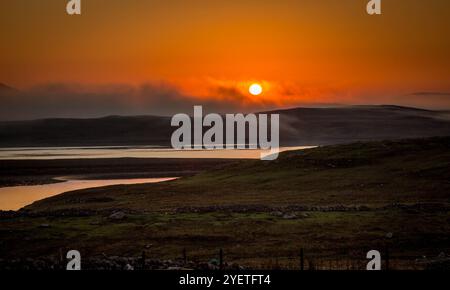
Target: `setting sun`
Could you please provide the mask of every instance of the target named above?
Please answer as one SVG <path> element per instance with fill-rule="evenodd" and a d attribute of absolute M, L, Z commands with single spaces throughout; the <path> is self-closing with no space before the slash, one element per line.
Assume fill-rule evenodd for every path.
<path fill-rule="evenodd" d="M 249 88 L 250 95 L 251 94 L 253 95 L 256 96 L 261 94 L 263 90 L 261 85 L 257 84 L 252 84 Z"/>

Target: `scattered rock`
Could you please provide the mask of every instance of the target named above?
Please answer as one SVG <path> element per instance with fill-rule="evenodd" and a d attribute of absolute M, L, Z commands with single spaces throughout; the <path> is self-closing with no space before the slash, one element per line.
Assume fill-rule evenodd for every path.
<path fill-rule="evenodd" d="M 285 219 L 290 219 L 288 220 L 296 219 L 299 217 L 294 213 L 286 213 L 288 214 L 284 214 L 282 218 Z"/>
<path fill-rule="evenodd" d="M 282 215 L 284 214 L 280 211 L 273 211 L 275 212 L 271 212 L 271 215 L 278 217 L 284 216 Z"/>
<path fill-rule="evenodd" d="M 125 268 L 124 269 L 128 271 L 133 271 L 134 269 L 134 267 L 129 264 L 126 264 Z"/>
<path fill-rule="evenodd" d="M 307 213 L 302 213 L 298 216 L 302 218 L 307 218 L 311 216 Z"/>
<path fill-rule="evenodd" d="M 114 220 L 121 220 L 125 219 L 126 215 L 124 212 L 120 211 L 114 213 L 109 216 L 109 219 Z"/>

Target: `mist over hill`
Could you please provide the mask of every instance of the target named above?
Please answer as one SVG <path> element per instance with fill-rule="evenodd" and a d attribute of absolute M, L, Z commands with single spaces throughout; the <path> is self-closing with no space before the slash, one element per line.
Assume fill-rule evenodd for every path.
<path fill-rule="evenodd" d="M 17 92 L 17 90 L 16 89 L 5 84 L 0 82 L 0 95 L 5 94 L 11 93 L 13 92 Z"/>
<path fill-rule="evenodd" d="M 298 108 L 265 112 L 280 114 L 280 146 L 309 145 L 323 145 L 345 143 L 360 141 L 446 136 L 450 136 L 450 121 L 448 112 L 442 111 L 435 111 L 395 106 L 349 106 L 345 107 L 321 108 Z M 171 117 L 147 116 L 108 116 L 108 117 L 88 119 L 46 119 L 27 121 L 8 121 L 0 122 L 0 147 L 65 146 L 78 146 L 151 145 L 170 146 L 171 134 L 176 128 L 170 126 Z"/>

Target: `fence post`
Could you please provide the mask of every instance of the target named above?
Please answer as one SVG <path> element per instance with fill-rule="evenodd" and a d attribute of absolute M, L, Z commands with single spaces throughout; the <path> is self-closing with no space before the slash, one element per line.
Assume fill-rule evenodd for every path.
<path fill-rule="evenodd" d="M 220 270 L 224 269 L 223 268 L 223 252 L 222 247 L 219 252 L 219 262 Z"/>
<path fill-rule="evenodd" d="M 390 264 L 390 260 L 389 249 L 387 245 L 385 249 L 386 263 L 386 271 L 389 271 Z"/>
<path fill-rule="evenodd" d="M 59 264 L 60 270 L 63 269 L 64 269 L 64 261 L 63 257 L 62 250 L 63 249 L 59 248 Z"/>
<path fill-rule="evenodd" d="M 300 250 L 300 270 L 303 271 L 304 269 L 304 250 L 302 247 Z"/>
<path fill-rule="evenodd" d="M 142 270 L 145 270 L 145 268 L 146 254 L 144 250 L 142 253 L 142 258 L 141 256 L 142 260 L 141 263 L 142 261 Z"/>

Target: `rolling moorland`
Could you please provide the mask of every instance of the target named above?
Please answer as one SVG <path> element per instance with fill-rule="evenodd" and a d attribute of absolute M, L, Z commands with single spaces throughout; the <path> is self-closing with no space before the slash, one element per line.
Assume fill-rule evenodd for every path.
<path fill-rule="evenodd" d="M 2 212 L 0 222 L 0 265 L 11 265 L 12 261 L 33 261 L 40 258 L 58 262 L 67 250 L 78 249 L 85 259 L 85 266 L 99 269 L 116 267 L 110 264 L 99 266 L 93 259 L 108 259 L 112 257 L 140 257 L 144 251 L 147 259 L 170 260 L 169 264 L 182 260 L 184 249 L 189 263 L 181 263 L 183 267 L 196 268 L 218 257 L 218 249 L 223 249 L 225 262 L 251 268 L 298 268 L 299 250 L 304 248 L 309 267 L 344 269 L 364 269 L 366 251 L 373 249 L 389 249 L 390 267 L 394 269 L 420 269 L 434 267 L 433 261 L 438 256 L 445 259 L 450 251 L 450 137 L 411 140 L 363 142 L 282 153 L 277 161 L 242 160 L 219 168 L 165 183 L 106 187 L 70 192 L 37 202 L 17 212 Z M 138 263 L 130 258 L 120 265 Z"/>
<path fill-rule="evenodd" d="M 310 146 L 340 144 L 361 141 L 368 141 L 431 137 L 436 136 L 450 136 L 450 113 L 446 111 L 437 111 L 395 106 L 348 106 L 328 108 L 298 108 L 265 112 L 280 114 L 280 146 Z M 170 126 L 171 117 L 147 116 L 109 116 L 109 117 L 89 119 L 47 119 L 23 121 L 0 121 L 0 147 L 106 146 L 148 145 L 171 146 L 170 137 L 175 128 Z"/>

